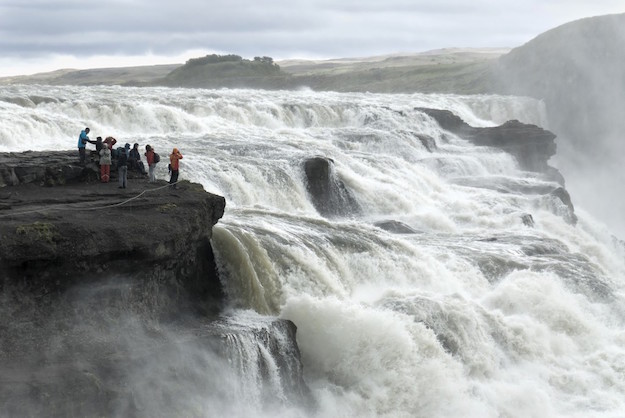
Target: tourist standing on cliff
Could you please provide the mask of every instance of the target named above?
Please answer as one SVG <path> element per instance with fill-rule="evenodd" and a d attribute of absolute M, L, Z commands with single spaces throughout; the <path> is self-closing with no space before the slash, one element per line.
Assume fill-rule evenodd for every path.
<path fill-rule="evenodd" d="M 106 144 L 111 151 L 111 155 L 113 158 L 113 147 L 117 142 L 117 141 L 114 137 L 110 136 L 109 136 L 104 139 L 103 143 Z"/>
<path fill-rule="evenodd" d="M 96 149 L 94 154 L 93 152 L 91 153 L 97 157 L 93 159 L 98 163 L 96 164 L 100 165 L 100 151 L 104 148 L 106 147 L 101 136 L 96 137 L 95 145 Z"/>
<path fill-rule="evenodd" d="M 128 159 L 124 147 L 118 147 L 117 152 L 117 164 L 118 168 L 119 188 L 126 188 L 127 182 L 127 163 Z"/>
<path fill-rule="evenodd" d="M 111 150 L 107 146 L 103 146 L 99 152 L 100 158 L 100 175 L 102 183 L 108 183 L 110 179 L 110 175 L 111 155 Z"/>
<path fill-rule="evenodd" d="M 141 161 L 139 149 L 138 150 L 139 144 L 135 143 L 130 151 L 129 156 L 129 161 L 131 170 L 132 169 L 138 170 L 143 175 L 147 174 L 143 162 Z"/>
<path fill-rule="evenodd" d="M 179 170 L 179 162 L 183 157 L 177 148 L 174 148 L 170 157 L 170 164 L 171 176 L 169 182 L 175 190 L 177 188 L 176 184 L 178 180 Z"/>
<path fill-rule="evenodd" d="M 146 150 L 145 154 L 148 166 L 149 182 L 151 183 L 156 182 L 155 173 L 155 168 L 157 163 L 154 150 L 150 145 L 146 145 Z"/>
<path fill-rule="evenodd" d="M 102 148 L 103 148 L 107 145 L 105 145 L 101 136 L 98 136 L 96 139 L 96 144 L 95 142 L 96 149 L 96 153 L 97 151 L 98 155 Z"/>
<path fill-rule="evenodd" d="M 89 142 L 93 143 L 93 141 L 89 140 L 88 133 L 89 135 L 90 130 L 91 129 L 87 127 L 80 133 L 78 141 L 79 160 L 81 165 L 85 165 L 86 155 L 86 146 L 87 142 Z"/>

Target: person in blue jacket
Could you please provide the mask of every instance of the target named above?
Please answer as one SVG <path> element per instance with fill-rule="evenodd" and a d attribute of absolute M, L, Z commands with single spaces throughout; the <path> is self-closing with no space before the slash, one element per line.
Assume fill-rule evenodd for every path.
<path fill-rule="evenodd" d="M 78 143 L 78 147 L 80 164 L 83 165 L 85 164 L 86 156 L 86 146 L 87 142 L 95 144 L 97 141 L 91 141 L 88 136 L 90 130 L 87 126 L 79 135 Z"/>

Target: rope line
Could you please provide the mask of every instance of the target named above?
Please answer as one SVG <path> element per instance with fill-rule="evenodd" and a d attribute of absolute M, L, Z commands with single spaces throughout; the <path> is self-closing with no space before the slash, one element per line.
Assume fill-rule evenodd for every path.
<path fill-rule="evenodd" d="M 147 192 L 152 192 L 160 190 L 177 184 L 180 180 L 173 183 L 169 183 L 163 186 L 157 188 L 151 189 L 146 189 L 137 195 L 118 203 L 107 205 L 95 207 L 82 208 L 78 207 L 71 207 L 65 208 L 61 206 L 66 206 L 69 204 L 62 204 L 57 207 L 37 209 L 26 211 L 9 213 L 5 214 L 0 214 L 0 218 L 15 216 L 32 213 L 42 212 L 46 212 L 58 210 L 62 211 L 65 210 L 71 211 L 90 210 L 98 210 L 121 206 L 125 204 L 138 198 Z"/>

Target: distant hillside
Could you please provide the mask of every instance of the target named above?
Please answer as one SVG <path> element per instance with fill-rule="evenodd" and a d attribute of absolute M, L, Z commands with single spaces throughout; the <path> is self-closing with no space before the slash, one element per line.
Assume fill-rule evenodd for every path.
<path fill-rule="evenodd" d="M 281 85 L 289 75 L 281 71 L 279 66 L 275 63 L 271 57 L 256 57 L 252 60 L 248 60 L 236 55 L 218 55 L 214 54 L 188 60 L 185 64 L 175 69 L 162 79 L 153 81 L 153 84 L 177 87 L 204 87 L 208 88 L 231 87 L 244 87 L 269 88 L 275 85 Z"/>
<path fill-rule="evenodd" d="M 452 48 L 419 53 L 360 58 L 348 58 L 322 61 L 292 60 L 275 63 L 271 57 L 258 57 L 248 60 L 236 55 L 219 56 L 215 55 L 192 59 L 183 65 L 154 66 L 79 70 L 65 70 L 28 76 L 0 78 L 0 84 L 102 85 L 156 86 L 218 88 L 226 87 L 233 88 L 293 89 L 307 87 L 318 91 L 401 93 L 426 92 L 455 93 L 465 94 L 490 92 L 491 88 L 492 71 L 496 66 L 496 59 L 508 50 L 497 49 L 457 49 Z"/>
<path fill-rule="evenodd" d="M 471 51 L 450 49 L 434 52 L 409 55 L 323 61 L 286 61 L 280 67 L 269 57 L 257 57 L 253 60 L 246 60 L 236 55 L 217 56 L 213 55 L 189 60 L 186 64 L 174 70 L 162 80 L 155 80 L 153 84 L 180 87 L 202 87 L 206 88 L 235 87 L 278 89 L 292 89 L 306 87 L 319 91 L 357 92 L 362 91 L 390 93 L 405 92 L 483 93 L 490 89 L 494 61 L 502 52 Z"/>
<path fill-rule="evenodd" d="M 164 77 L 182 64 L 173 64 L 169 65 L 142 66 L 132 67 L 106 68 L 81 70 L 71 69 L 64 69 L 51 72 L 25 76 L 17 76 L 0 78 L 0 84 L 34 84 L 57 85 L 137 85 L 149 83 Z"/>
<path fill-rule="evenodd" d="M 511 49 L 499 48 L 445 48 L 416 53 L 401 53 L 377 56 L 354 58 L 344 58 L 324 60 L 306 60 L 300 59 L 284 60 L 278 62 L 283 70 L 294 75 L 330 75 L 358 70 L 362 71 L 366 70 L 377 69 L 407 67 L 415 67 L 451 64 L 467 64 L 493 60 L 509 52 Z"/>
<path fill-rule="evenodd" d="M 317 61 L 293 60 L 280 63 L 283 70 L 293 75 L 292 84 L 307 86 L 315 90 L 325 90 L 345 92 L 352 91 L 364 91 L 384 93 L 405 93 L 420 92 L 457 93 L 461 94 L 484 93 L 491 90 L 492 72 L 496 65 L 496 59 L 508 50 L 501 49 L 463 49 L 451 48 L 414 54 L 406 54 L 364 58 Z"/>
<path fill-rule="evenodd" d="M 548 111 L 551 128 L 579 145 L 592 144 L 583 148 L 588 152 L 601 154 L 609 151 L 599 139 L 617 135 L 622 138 L 625 127 L 625 14 L 587 18 L 569 23 L 544 33 L 500 58 L 498 70 L 499 82 L 498 90 L 505 93 L 535 97 L 544 100 Z"/>
<path fill-rule="evenodd" d="M 625 153 L 625 14 L 587 18 L 569 23 L 544 33 L 500 59 L 498 70 L 499 92 L 529 96 L 545 100 L 549 129 L 558 135 L 558 167 L 567 179 L 567 186 L 573 196 L 589 211 L 625 236 L 625 199 L 623 193 L 625 174 L 623 167 L 623 157 Z"/>

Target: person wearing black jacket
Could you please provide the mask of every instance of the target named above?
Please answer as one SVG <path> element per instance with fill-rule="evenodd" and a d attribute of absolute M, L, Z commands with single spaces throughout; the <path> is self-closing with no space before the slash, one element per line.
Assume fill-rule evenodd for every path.
<path fill-rule="evenodd" d="M 127 170 L 128 158 L 125 151 L 124 147 L 119 147 L 117 150 L 117 162 L 118 172 L 119 184 L 119 188 L 126 188 L 127 182 Z"/>
<path fill-rule="evenodd" d="M 139 144 L 135 143 L 133 147 L 129 153 L 129 164 L 130 168 L 138 171 L 143 174 L 147 174 L 143 163 L 141 160 L 139 149 Z"/>

